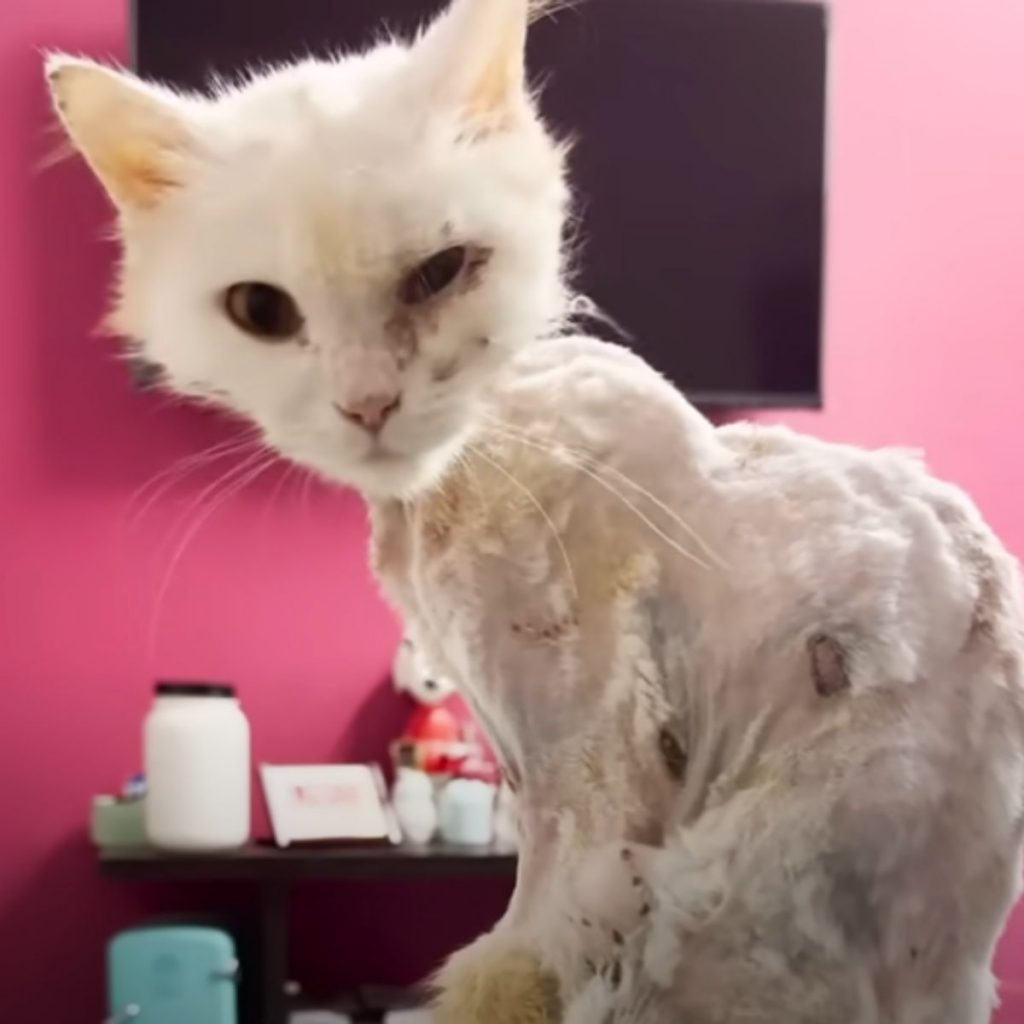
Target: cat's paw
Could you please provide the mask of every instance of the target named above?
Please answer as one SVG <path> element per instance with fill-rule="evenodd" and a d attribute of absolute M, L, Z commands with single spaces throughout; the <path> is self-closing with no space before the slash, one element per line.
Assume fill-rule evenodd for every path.
<path fill-rule="evenodd" d="M 436 1024 L 560 1024 L 563 1016 L 558 978 L 527 950 L 505 945 L 488 936 L 455 955 L 443 969 L 437 981 L 438 991 L 434 1006 Z"/>

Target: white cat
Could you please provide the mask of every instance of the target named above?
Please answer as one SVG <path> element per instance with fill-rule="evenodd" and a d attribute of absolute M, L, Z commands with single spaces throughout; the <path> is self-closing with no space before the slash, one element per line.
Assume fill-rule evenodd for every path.
<path fill-rule="evenodd" d="M 437 671 L 456 680 L 484 719 L 518 793 L 521 860 L 516 896 L 496 931 L 456 956 L 441 976 L 441 1024 L 898 1024 L 981 1024 L 993 1007 L 992 950 L 1017 892 L 1024 814 L 1023 616 L 1016 567 L 960 492 L 929 477 L 915 458 L 827 445 L 780 429 L 713 428 L 667 383 L 627 351 L 589 339 L 555 337 L 568 309 L 563 236 L 568 204 L 561 146 L 546 133 L 524 82 L 527 0 L 459 0 L 413 44 L 388 43 L 363 55 L 281 69 L 211 98 L 181 96 L 78 59 L 52 58 L 47 68 L 62 121 L 118 206 L 125 256 L 114 324 L 165 369 L 171 388 L 221 403 L 253 420 L 282 453 L 367 495 L 374 515 L 374 566 Z"/>
<path fill-rule="evenodd" d="M 412 493 L 438 478 L 472 425 L 472 408 L 483 386 L 512 351 L 552 331 L 564 316 L 563 231 L 568 195 L 563 175 L 564 148 L 546 134 L 523 88 L 524 2 L 470 2 L 433 26 L 412 48 L 393 42 L 331 64 L 308 61 L 219 93 L 214 101 L 148 85 L 85 61 L 53 56 L 47 64 L 58 107 L 69 132 L 118 206 L 125 255 L 113 325 L 166 371 L 172 389 L 225 404 L 259 423 L 271 444 L 305 466 L 376 496 Z"/>

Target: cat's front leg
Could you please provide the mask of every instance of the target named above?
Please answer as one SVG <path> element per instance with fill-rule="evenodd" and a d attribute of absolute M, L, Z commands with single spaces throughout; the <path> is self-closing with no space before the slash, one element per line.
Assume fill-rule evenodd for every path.
<path fill-rule="evenodd" d="M 437 1017 L 439 1024 L 563 1024 L 565 1005 L 580 1006 L 576 996 L 594 981 L 616 993 L 631 970 L 637 954 L 635 939 L 650 913 L 650 892 L 646 875 L 656 850 L 634 844 L 615 843 L 587 855 L 569 871 L 558 872 L 559 883 L 545 885 L 535 901 L 528 899 L 510 916 L 530 923 L 525 928 L 507 922 L 454 956 L 438 976 Z"/>
<path fill-rule="evenodd" d="M 560 1024 L 562 1017 L 562 1000 L 558 978 L 526 944 L 502 935 L 500 930 L 483 937 L 453 956 L 442 970 L 436 982 L 438 990 L 434 1009 L 436 1024 Z"/>

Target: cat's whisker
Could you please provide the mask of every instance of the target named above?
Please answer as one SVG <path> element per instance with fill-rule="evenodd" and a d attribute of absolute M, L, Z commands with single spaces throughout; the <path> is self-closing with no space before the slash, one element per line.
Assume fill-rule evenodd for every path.
<path fill-rule="evenodd" d="M 551 531 L 565 565 L 571 588 L 574 602 L 578 602 L 580 596 L 574 571 L 564 542 L 556 525 L 543 505 L 530 489 L 498 462 L 471 444 L 466 446 L 469 452 L 491 466 L 525 495 L 541 516 Z"/>
<path fill-rule="evenodd" d="M 168 532 L 168 538 L 172 538 L 177 531 L 185 526 L 191 516 L 216 494 L 221 487 L 232 482 L 243 475 L 269 451 L 264 445 L 251 451 L 240 461 L 230 466 L 221 474 L 197 493 L 176 518 Z"/>
<path fill-rule="evenodd" d="M 262 448 L 239 466 L 230 469 L 212 485 L 204 490 L 203 495 L 224 484 L 224 480 L 231 480 L 199 512 L 185 531 L 171 557 L 162 582 L 155 596 L 148 637 L 148 648 L 151 659 L 155 652 L 160 615 L 176 569 L 188 546 L 202 527 L 218 509 L 248 486 L 277 461 L 277 453 Z"/>
<path fill-rule="evenodd" d="M 311 492 L 316 479 L 313 473 L 307 469 L 303 475 L 300 487 L 299 498 L 300 509 L 302 513 L 307 519 L 312 517 L 312 513 Z"/>
<path fill-rule="evenodd" d="M 258 441 L 255 430 L 250 437 L 228 439 L 201 451 L 184 456 L 159 471 L 143 483 L 129 498 L 125 505 L 123 515 L 127 526 L 132 527 L 140 523 L 152 506 L 169 490 L 193 473 L 204 467 L 227 457 L 247 451 Z M 133 511 L 133 506 L 151 491 L 137 510 Z"/>
<path fill-rule="evenodd" d="M 557 446 L 596 470 L 608 473 L 648 500 L 668 517 L 694 540 L 705 554 L 723 570 L 730 568 L 728 562 L 717 553 L 691 525 L 655 494 L 610 464 L 599 460 L 593 454 L 560 441 Z M 517 439 L 536 446 L 543 446 L 544 442 L 539 441 L 536 437 L 497 418 L 484 414 L 492 426 L 500 428 Z"/>
<path fill-rule="evenodd" d="M 157 472 L 145 480 L 129 497 L 125 504 L 126 512 L 130 512 L 135 503 L 141 500 L 150 489 L 164 480 L 169 476 L 173 476 L 181 472 L 187 472 L 191 467 L 217 457 L 222 451 L 238 443 L 236 438 L 226 441 L 222 441 L 200 451 L 189 453 L 160 468 Z"/>
<path fill-rule="evenodd" d="M 303 466 L 299 466 L 299 471 L 295 479 L 295 485 L 293 491 L 293 500 L 296 506 L 300 511 L 304 509 L 307 517 L 309 513 L 308 491 L 311 487 L 315 475 L 313 471 Z"/>
<path fill-rule="evenodd" d="M 716 552 L 691 525 L 662 500 L 642 485 L 610 464 L 602 462 L 588 452 L 559 441 L 556 445 L 544 442 L 522 430 L 485 413 L 484 417 L 490 426 L 504 431 L 510 438 L 553 454 L 556 447 L 588 465 L 596 471 L 608 473 L 649 501 L 691 537 L 709 559 L 722 570 L 730 569 L 729 563 Z"/>
<path fill-rule="evenodd" d="M 487 508 L 487 503 L 480 480 L 475 468 L 470 460 L 466 456 L 465 452 L 460 452 L 457 458 L 459 463 L 466 471 L 467 477 L 474 492 L 478 507 L 483 508 Z"/>
<path fill-rule="evenodd" d="M 263 512 L 263 521 L 266 526 L 282 494 L 285 490 L 285 484 L 296 470 L 296 464 L 290 461 L 286 461 L 267 499 Z"/>
<path fill-rule="evenodd" d="M 623 504 L 658 537 L 683 557 L 707 571 L 711 571 L 715 567 L 698 555 L 688 549 L 668 534 L 621 492 L 582 460 L 572 458 L 563 446 L 549 446 L 513 433 L 504 433 L 505 439 L 518 443 L 549 455 L 576 469 L 592 480 Z"/>

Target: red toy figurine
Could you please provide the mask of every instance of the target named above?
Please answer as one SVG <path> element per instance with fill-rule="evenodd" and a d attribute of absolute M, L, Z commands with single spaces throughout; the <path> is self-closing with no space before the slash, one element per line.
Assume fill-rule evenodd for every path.
<path fill-rule="evenodd" d="M 418 768 L 435 777 L 471 777 L 494 783 L 500 779 L 500 770 L 494 753 L 476 722 L 467 704 L 450 681 L 429 672 L 410 638 L 405 637 L 400 644 L 393 667 L 393 678 L 397 691 L 407 693 L 416 703 L 417 707 L 393 749 L 396 763 L 400 766 Z"/>

